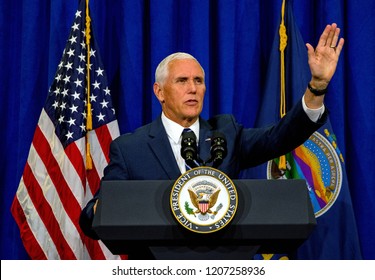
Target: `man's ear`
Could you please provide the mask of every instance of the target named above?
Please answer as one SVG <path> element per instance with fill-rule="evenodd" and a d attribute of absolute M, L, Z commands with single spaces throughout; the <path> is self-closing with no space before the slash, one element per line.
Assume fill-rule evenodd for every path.
<path fill-rule="evenodd" d="M 160 103 L 164 103 L 164 96 L 163 91 L 159 83 L 155 82 L 153 86 L 154 93 L 157 98 L 158 99 Z"/>

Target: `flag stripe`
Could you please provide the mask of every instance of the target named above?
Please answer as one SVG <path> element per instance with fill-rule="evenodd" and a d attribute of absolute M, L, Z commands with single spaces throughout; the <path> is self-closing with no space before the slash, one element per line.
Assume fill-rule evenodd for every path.
<path fill-rule="evenodd" d="M 93 169 L 89 171 L 88 170 L 87 177 L 89 185 L 89 189 L 91 193 L 91 197 L 89 193 L 85 193 L 88 195 L 87 199 L 91 199 L 91 198 L 97 191 L 99 187 L 100 183 L 100 179 L 103 175 L 103 169 L 105 168 L 99 168 L 105 166 L 106 166 L 108 162 L 104 154 L 103 155 L 103 150 L 100 144 L 97 135 L 95 130 L 95 133 L 90 133 L 89 136 L 89 140 L 92 145 L 96 149 L 91 149 L 91 155 L 93 163 Z"/>
<path fill-rule="evenodd" d="M 113 254 L 109 253 L 104 254 L 103 250 L 100 244 L 102 242 L 100 241 L 91 239 L 88 237 L 84 236 L 83 241 L 83 242 L 85 245 L 89 255 L 91 259 L 99 260 L 103 260 L 109 258 L 113 258 Z M 107 248 L 105 246 L 105 249 L 109 252 Z"/>
<path fill-rule="evenodd" d="M 93 169 L 88 171 L 87 172 L 87 181 L 88 183 L 86 191 L 85 200 L 85 204 L 90 200 L 92 199 L 99 187 L 100 183 L 100 178 L 96 169 L 96 166 L 94 161 L 93 164 Z"/>
<path fill-rule="evenodd" d="M 73 223 L 66 212 L 62 202 L 60 199 L 58 191 L 55 187 L 48 173 L 47 169 L 39 155 L 36 151 L 34 145 L 31 145 L 28 161 L 29 166 L 33 166 L 32 173 L 38 183 L 38 187 L 43 186 L 42 190 L 44 197 L 46 201 L 42 201 L 34 207 L 38 209 L 38 212 L 46 212 L 52 215 L 56 215 L 56 219 L 60 221 L 60 225 L 67 242 L 71 245 L 72 248 L 77 248 L 78 252 L 82 250 L 82 245 L 79 239 L 77 239 L 77 226 L 73 224 Z M 30 195 L 31 196 L 36 186 L 26 184 L 28 187 Z M 49 228 L 51 224 L 45 223 L 46 227 Z M 48 248 L 51 244 L 47 244 L 44 248 Z M 36 128 L 35 136 L 39 130 Z M 37 141 L 37 136 L 33 139 Z M 39 226 L 35 229 L 38 230 Z M 30 223 L 34 220 L 32 219 Z M 75 234 L 71 233 L 75 232 Z"/>
<path fill-rule="evenodd" d="M 107 125 L 108 130 L 112 139 L 113 140 L 117 138 L 120 134 L 119 131 L 118 124 L 117 120 L 116 120 L 109 122 Z M 109 151 L 108 152 L 109 154 Z"/>
<path fill-rule="evenodd" d="M 91 133 L 89 133 L 89 139 L 92 140 L 92 137 L 95 136 L 98 142 L 95 146 L 99 147 L 100 146 L 102 151 L 99 155 L 104 157 L 100 160 L 103 162 L 109 163 L 109 149 L 110 143 L 112 139 L 107 126 L 102 126 L 95 130 L 95 135 Z"/>
<path fill-rule="evenodd" d="M 80 139 L 75 142 L 75 143 L 70 145 L 65 149 L 65 153 L 75 170 L 80 181 L 81 190 L 78 194 L 74 195 L 79 199 L 83 196 L 84 190 L 83 186 L 87 185 L 86 184 L 86 175 L 85 164 L 83 158 L 81 154 L 82 149 L 81 149 L 77 146 L 83 143 L 84 145 L 84 140 Z M 76 184 L 78 185 L 78 181 Z M 77 189 L 80 190 L 80 188 Z"/>
<path fill-rule="evenodd" d="M 118 124 L 116 120 L 110 123 L 95 130 L 95 133 L 89 133 L 89 141 L 92 145 L 92 147 L 101 147 L 99 148 L 91 149 L 91 154 L 93 162 L 93 170 L 88 171 L 87 177 L 92 196 L 94 195 L 98 189 L 100 183 L 100 179 L 103 175 L 104 166 L 108 165 L 109 159 L 109 147 L 111 142 L 113 138 L 111 131 L 116 131 L 115 133 L 118 137 Z M 98 166 L 103 168 L 97 169 Z M 86 199 L 91 199 L 90 196 Z M 87 194 L 86 195 L 91 195 Z"/>
<path fill-rule="evenodd" d="M 25 247 L 30 255 L 34 259 L 39 259 L 40 254 L 38 252 L 35 256 L 34 248 L 40 248 L 44 253 L 47 258 L 59 259 L 59 255 L 55 246 L 52 241 L 50 245 L 46 243 L 52 239 L 49 234 L 42 219 L 39 215 L 37 208 L 34 204 L 35 198 L 37 191 L 34 192 L 34 188 L 38 187 L 30 185 L 30 188 L 32 191 L 30 195 L 24 181 L 27 177 L 27 169 L 28 164 L 27 163 L 24 169 L 25 176 L 22 177 L 16 196 L 16 198 L 21 206 L 23 210 L 22 214 L 26 219 L 26 223 L 24 223 L 21 229 L 21 237 L 25 244 Z M 49 245 L 49 250 L 45 250 L 46 244 Z M 26 232 L 29 228 L 31 232 Z M 32 244 L 28 242 L 36 242 Z M 30 238 L 31 235 L 35 238 Z M 17 221 L 17 215 L 16 218 Z"/>
<path fill-rule="evenodd" d="M 66 209 L 68 215 L 72 220 L 80 214 L 81 208 L 71 190 L 64 177 L 57 161 L 53 155 L 50 149 L 48 149 L 49 145 L 48 141 L 44 137 L 38 126 L 37 126 L 35 133 L 35 140 L 32 142 L 35 144 L 35 148 L 41 159 L 46 166 L 48 166 L 48 174 L 51 179 L 52 183 L 56 189 L 59 197 L 63 205 L 64 209 Z"/>
<path fill-rule="evenodd" d="M 17 224 L 20 229 L 20 232 L 22 239 L 25 243 L 25 248 L 29 255 L 34 255 L 34 259 L 42 260 L 46 260 L 47 258 L 43 250 L 36 239 L 28 224 L 23 209 L 26 207 L 21 206 L 19 201 L 16 196 L 12 204 L 12 209 L 14 212 L 15 219 Z"/>
<path fill-rule="evenodd" d="M 35 209 L 36 213 L 40 218 L 44 225 L 49 225 L 45 228 L 48 232 L 50 237 L 54 243 L 60 245 L 56 249 L 60 257 L 62 257 L 65 259 L 76 259 L 75 255 L 66 241 L 62 233 L 58 222 L 53 214 L 52 209 L 45 197 L 41 189 L 39 184 L 34 176 L 32 171 L 27 163 L 25 167 L 24 174 L 23 178 L 31 200 L 34 204 Z M 32 225 L 35 233 L 40 233 L 39 226 L 40 226 L 40 222 Z M 37 237 L 40 242 L 45 243 L 43 242 L 49 243 L 49 240 L 41 240 Z M 48 246 L 43 246 L 41 247 L 45 248 Z M 42 205 L 42 208 L 39 207 Z"/>

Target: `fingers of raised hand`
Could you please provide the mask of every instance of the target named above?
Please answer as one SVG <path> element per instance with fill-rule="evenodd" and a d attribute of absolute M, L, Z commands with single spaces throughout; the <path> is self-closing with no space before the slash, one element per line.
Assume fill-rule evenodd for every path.
<path fill-rule="evenodd" d="M 330 25 L 327 25 L 322 34 L 319 41 L 318 46 L 318 47 L 323 48 L 328 48 L 334 52 L 341 52 L 341 50 L 343 46 L 344 40 L 343 38 L 339 39 L 340 32 L 340 28 L 338 28 L 336 23 L 334 23 Z"/>
<path fill-rule="evenodd" d="M 340 28 L 338 28 L 336 24 L 332 24 L 331 29 L 328 36 L 326 43 L 327 46 L 328 44 L 331 48 L 335 48 L 337 44 L 340 32 Z"/>
<path fill-rule="evenodd" d="M 323 47 L 329 45 L 329 46 L 334 45 L 334 47 L 337 43 L 340 32 L 340 28 L 337 27 L 337 24 L 333 23 L 332 25 L 327 25 L 322 34 L 320 37 L 318 44 L 319 47 Z"/>

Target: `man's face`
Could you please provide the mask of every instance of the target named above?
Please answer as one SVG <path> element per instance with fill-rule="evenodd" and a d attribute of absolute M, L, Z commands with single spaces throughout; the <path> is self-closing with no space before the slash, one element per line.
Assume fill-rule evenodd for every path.
<path fill-rule="evenodd" d="M 161 103 L 164 114 L 170 119 L 185 127 L 189 126 L 196 121 L 202 111 L 204 95 L 206 89 L 203 72 L 199 64 L 195 60 L 189 59 L 178 59 L 169 63 L 169 73 L 163 85 L 155 83 L 154 88 L 154 92 Z"/>

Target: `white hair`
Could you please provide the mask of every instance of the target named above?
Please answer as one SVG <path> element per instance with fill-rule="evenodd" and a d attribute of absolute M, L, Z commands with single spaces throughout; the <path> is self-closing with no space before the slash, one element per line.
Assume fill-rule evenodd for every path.
<path fill-rule="evenodd" d="M 155 74 L 155 82 L 156 82 L 162 85 L 164 84 L 165 80 L 168 76 L 169 72 L 169 64 L 174 60 L 190 59 L 194 60 L 198 63 L 201 68 L 203 72 L 203 75 L 205 75 L 204 69 L 203 68 L 195 57 L 187 53 L 182 52 L 178 52 L 170 55 L 163 59 L 159 64 L 156 69 Z"/>

